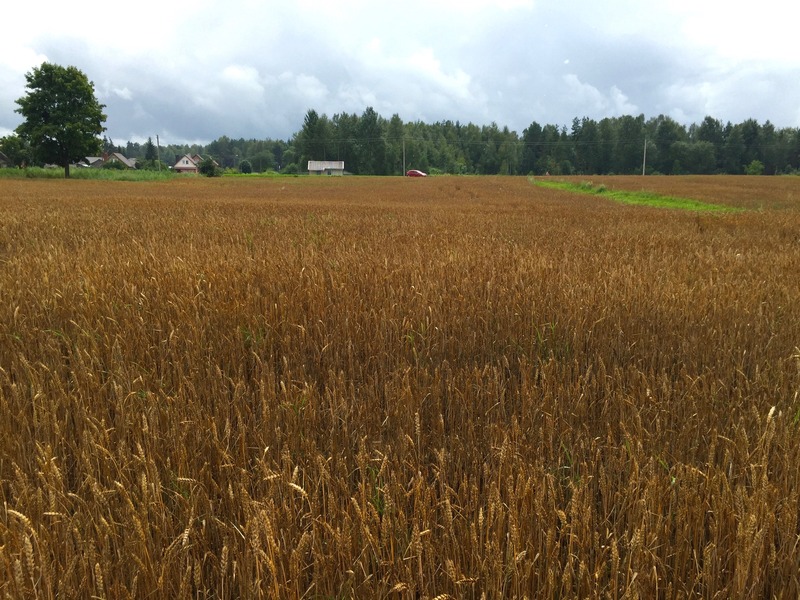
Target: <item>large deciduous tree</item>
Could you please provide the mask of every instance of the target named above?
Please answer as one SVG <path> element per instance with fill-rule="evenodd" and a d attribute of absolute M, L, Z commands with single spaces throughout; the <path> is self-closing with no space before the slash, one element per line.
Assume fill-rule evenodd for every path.
<path fill-rule="evenodd" d="M 104 105 L 100 104 L 95 96 L 93 84 L 82 71 L 72 66 L 65 67 L 46 62 L 26 75 L 28 93 L 16 101 L 19 107 L 16 111 L 26 119 L 15 131 L 29 144 L 37 160 L 63 165 L 68 179 L 70 164 L 100 151 L 102 141 L 100 136 L 105 129 L 104 124 L 106 116 L 103 112 Z"/>

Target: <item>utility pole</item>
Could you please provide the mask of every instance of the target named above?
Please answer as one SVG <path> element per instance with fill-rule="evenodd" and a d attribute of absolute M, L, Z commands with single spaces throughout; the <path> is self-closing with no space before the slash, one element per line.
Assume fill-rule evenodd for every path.
<path fill-rule="evenodd" d="M 402 141 L 403 161 L 403 166 L 402 175 L 405 176 L 406 172 L 406 163 L 405 142 L 405 138 L 404 136 Z"/>
<path fill-rule="evenodd" d="M 647 139 L 645 136 L 644 144 L 643 157 L 642 172 L 642 176 L 646 175 L 645 174 L 646 168 L 647 146 Z"/>
<path fill-rule="evenodd" d="M 157 154 L 158 168 L 159 172 L 161 170 L 160 151 L 160 145 L 159 136 L 157 133 Z"/>

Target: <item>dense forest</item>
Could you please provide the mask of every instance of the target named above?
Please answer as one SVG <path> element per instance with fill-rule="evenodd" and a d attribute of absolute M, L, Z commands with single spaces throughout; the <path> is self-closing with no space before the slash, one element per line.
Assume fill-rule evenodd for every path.
<path fill-rule="evenodd" d="M 649 174 L 791 174 L 800 172 L 800 128 L 777 128 L 768 121 L 762 124 L 751 118 L 739 124 L 724 123 L 710 116 L 688 127 L 664 115 L 648 119 L 643 115 L 605 118 L 601 120 L 575 118 L 570 127 L 533 122 L 520 135 L 506 127 L 447 121 L 433 123 L 405 122 L 396 114 L 387 120 L 370 107 L 360 115 L 343 113 L 330 117 L 308 109 L 301 129 L 288 140 L 231 139 L 225 135 L 205 146 L 163 145 L 157 148 L 151 141 L 120 146 L 105 138 L 104 151 L 119 151 L 153 168 L 158 158 L 168 167 L 186 152 L 212 156 L 223 168 L 248 172 L 279 171 L 285 173 L 304 173 L 308 160 L 343 160 L 348 173 L 363 175 L 398 175 L 413 167 L 430 173 L 466 174 L 551 175 L 640 174 L 643 169 Z"/>

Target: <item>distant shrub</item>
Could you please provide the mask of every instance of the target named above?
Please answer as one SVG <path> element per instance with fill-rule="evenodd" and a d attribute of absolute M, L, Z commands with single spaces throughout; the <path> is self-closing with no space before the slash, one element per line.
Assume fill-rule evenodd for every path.
<path fill-rule="evenodd" d="M 64 179 L 64 168 L 52 168 L 30 167 L 20 170 L 8 170 L 11 171 L 16 171 L 18 177 L 42 179 Z"/>
<path fill-rule="evenodd" d="M 763 175 L 765 170 L 765 166 L 760 160 L 754 160 L 745 167 L 745 175 Z"/>
<path fill-rule="evenodd" d="M 221 175 L 221 171 L 214 161 L 210 158 L 205 158 L 202 162 L 199 167 L 199 172 L 204 175 L 208 177 L 217 177 Z"/>
<path fill-rule="evenodd" d="M 137 171 L 162 171 L 169 170 L 169 166 L 162 161 L 154 160 L 144 160 L 140 161 L 137 161 L 136 166 Z"/>
<path fill-rule="evenodd" d="M 71 172 L 71 178 L 89 180 L 122 181 L 155 181 L 171 179 L 176 175 L 173 172 L 167 169 L 159 171 L 155 170 L 139 170 L 130 169 L 120 170 L 112 169 L 108 170 L 102 169 L 81 169 Z"/>

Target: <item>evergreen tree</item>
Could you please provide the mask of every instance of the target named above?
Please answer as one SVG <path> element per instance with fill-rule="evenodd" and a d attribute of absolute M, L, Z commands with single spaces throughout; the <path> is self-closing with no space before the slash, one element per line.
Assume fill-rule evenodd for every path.
<path fill-rule="evenodd" d="M 598 163 L 597 170 L 598 174 L 606 174 L 612 172 L 613 158 L 613 154 L 615 142 L 615 131 L 614 122 L 611 118 L 606 118 L 601 120 L 598 126 L 598 146 L 597 157 Z"/>
<path fill-rule="evenodd" d="M 734 127 L 731 123 L 727 123 L 725 130 L 725 140 L 723 152 L 723 166 L 726 173 L 731 174 L 739 174 L 743 173 L 745 162 L 746 147 L 740 124 Z"/>
<path fill-rule="evenodd" d="M 523 130 L 522 143 L 522 153 L 520 167 L 523 174 L 532 174 L 536 172 L 536 166 L 538 155 L 541 151 L 541 147 L 542 127 L 534 121 L 529 127 Z"/>
<path fill-rule="evenodd" d="M 157 149 L 156 148 L 152 141 L 152 138 L 149 137 L 145 146 L 145 155 L 144 157 L 146 161 L 156 161 L 158 157 Z"/>
<path fill-rule="evenodd" d="M 386 151 L 385 155 L 386 161 L 384 172 L 390 175 L 397 175 L 402 173 L 403 161 L 404 133 L 404 127 L 403 122 L 398 114 L 394 114 L 389 121 L 387 129 L 386 142 Z"/>
<path fill-rule="evenodd" d="M 619 118 L 617 141 L 614 156 L 614 171 L 619 174 L 634 174 L 641 173 L 644 143 L 644 114 L 637 117 L 626 115 Z"/>
<path fill-rule="evenodd" d="M 359 120 L 357 131 L 358 146 L 357 151 L 359 174 L 370 175 L 385 175 L 386 157 L 386 141 L 385 141 L 382 121 L 376 111 L 371 107 L 367 107 Z"/>
<path fill-rule="evenodd" d="M 668 174 L 680 172 L 682 168 L 680 161 L 680 157 L 675 155 L 673 151 L 673 147 L 677 142 L 681 142 L 685 139 L 686 135 L 685 131 L 681 125 L 671 118 L 660 114 L 656 121 L 656 126 L 654 138 L 657 154 L 652 161 L 660 172 Z"/>

